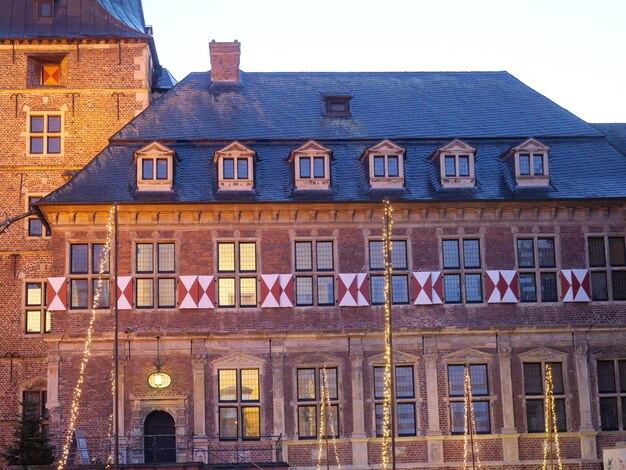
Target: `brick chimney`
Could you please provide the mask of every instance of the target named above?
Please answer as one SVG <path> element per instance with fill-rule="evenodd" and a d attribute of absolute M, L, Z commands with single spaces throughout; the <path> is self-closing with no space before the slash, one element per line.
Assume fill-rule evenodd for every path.
<path fill-rule="evenodd" d="M 236 40 L 233 42 L 217 42 L 213 40 L 209 43 L 211 70 L 211 78 L 212 82 L 240 82 L 240 73 L 239 69 L 240 61 L 240 43 Z"/>

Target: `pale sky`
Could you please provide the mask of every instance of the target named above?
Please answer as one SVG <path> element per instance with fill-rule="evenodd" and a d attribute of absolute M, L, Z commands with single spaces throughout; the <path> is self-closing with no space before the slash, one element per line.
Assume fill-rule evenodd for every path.
<path fill-rule="evenodd" d="M 626 122 L 626 0 L 308 0 L 143 0 L 146 23 L 152 25 L 161 63 L 179 80 L 190 72 L 209 70 L 208 42 L 239 40 L 242 44 L 241 70 L 249 72 L 264 71 L 483 71 L 506 70 L 536 90 L 588 122 Z"/>

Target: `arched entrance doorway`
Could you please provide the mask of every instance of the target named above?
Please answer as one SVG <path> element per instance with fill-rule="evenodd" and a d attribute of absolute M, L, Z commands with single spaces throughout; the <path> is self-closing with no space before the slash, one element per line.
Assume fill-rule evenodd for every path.
<path fill-rule="evenodd" d="M 144 424 L 144 463 L 153 463 L 176 462 L 176 448 L 175 425 L 174 419 L 169 413 L 162 411 L 152 411 L 146 418 Z"/>

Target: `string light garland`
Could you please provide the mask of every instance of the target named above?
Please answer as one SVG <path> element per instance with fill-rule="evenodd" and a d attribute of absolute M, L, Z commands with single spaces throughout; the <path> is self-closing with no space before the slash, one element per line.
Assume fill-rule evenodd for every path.
<path fill-rule="evenodd" d="M 328 436 L 326 431 L 327 427 L 327 421 L 330 429 L 332 443 L 337 470 L 341 470 L 341 465 L 339 457 L 334 420 L 331 403 L 326 369 L 325 363 L 322 367 L 322 383 L 320 389 L 320 423 L 318 439 L 317 470 L 320 470 L 323 452 L 324 442 L 326 440 L 326 461 L 327 467 L 329 466 L 328 443 Z"/>
<path fill-rule="evenodd" d="M 81 360 L 79 370 L 79 375 L 72 396 L 68 426 L 66 433 L 62 456 L 59 462 L 58 470 L 63 470 L 69 455 L 74 430 L 80 409 L 80 399 L 82 395 L 82 387 L 84 383 L 85 373 L 91 354 L 91 345 L 92 341 L 97 309 L 100 301 L 100 294 L 104 281 L 102 277 L 106 270 L 106 262 L 109 258 L 112 239 L 114 216 L 114 207 L 111 207 L 107 223 L 107 236 L 103 251 L 99 265 L 99 278 L 97 284 L 97 288 L 93 294 L 92 306 Z"/>
<path fill-rule="evenodd" d="M 471 382 L 469 367 L 465 366 L 464 369 L 464 439 L 463 462 L 463 468 L 464 470 L 468 468 L 468 453 L 471 453 L 472 459 L 472 469 L 481 469 L 482 468 L 479 455 L 478 446 L 478 442 L 473 438 L 476 434 L 476 426 L 473 405 L 472 401 Z"/>
<path fill-rule="evenodd" d="M 383 228 L 383 256 L 385 269 L 384 280 L 384 296 L 385 300 L 384 309 L 384 341 L 385 349 L 384 354 L 385 360 L 385 364 L 383 376 L 383 411 L 382 434 L 381 463 L 383 470 L 388 470 L 390 461 L 395 469 L 395 459 L 393 448 L 394 444 L 392 432 L 393 424 L 393 394 L 392 371 L 393 360 L 392 351 L 391 324 L 391 315 L 392 293 L 391 289 L 392 277 L 392 264 L 391 260 L 392 244 L 391 240 L 393 225 L 393 209 L 388 200 L 384 200 Z"/>
<path fill-rule="evenodd" d="M 558 432 L 558 428 L 554 395 L 553 382 L 551 368 L 550 364 L 545 364 L 545 407 L 544 422 L 545 434 L 543 450 L 543 462 L 541 470 L 552 470 L 556 468 L 563 470 Z M 557 459 L 557 465 L 555 468 L 554 457 L 555 450 Z M 548 466 L 548 454 L 550 454 L 550 462 Z"/>

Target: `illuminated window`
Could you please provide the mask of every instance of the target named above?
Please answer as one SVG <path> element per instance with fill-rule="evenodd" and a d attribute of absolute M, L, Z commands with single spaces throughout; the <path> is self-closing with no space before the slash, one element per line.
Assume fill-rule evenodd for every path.
<path fill-rule="evenodd" d="M 29 129 L 28 136 L 28 153 L 32 155 L 58 155 L 62 154 L 62 139 L 63 117 L 61 113 L 39 113 L 35 114 L 30 114 L 28 122 Z"/>
<path fill-rule="evenodd" d="M 249 274 L 257 272 L 256 247 L 256 242 L 218 242 L 217 247 L 218 273 L 233 275 L 220 275 L 217 280 L 218 303 L 220 307 L 243 307 L 257 307 L 257 280 L 256 276 L 250 278 Z"/>
<path fill-rule="evenodd" d="M 260 406 L 259 371 L 258 369 L 218 369 L 219 433 L 220 440 L 260 440 Z"/>
<path fill-rule="evenodd" d="M 524 237 L 516 239 L 517 259 L 519 271 L 519 290 L 521 302 L 554 302 L 558 301 L 556 266 L 557 268 L 555 241 L 553 237 Z M 537 286 L 541 287 L 539 296 Z"/>
<path fill-rule="evenodd" d="M 295 269 L 297 273 L 295 281 L 295 289 L 296 305 L 301 306 L 317 305 L 321 306 L 334 305 L 335 300 L 334 289 L 334 260 L 333 241 L 295 241 Z"/>
<path fill-rule="evenodd" d="M 110 307 L 110 260 L 104 243 L 78 243 L 70 245 L 69 267 L 70 309 L 106 309 Z"/>
<path fill-rule="evenodd" d="M 136 243 L 136 252 L 135 271 L 138 276 L 135 280 L 136 290 L 136 308 L 153 308 L 156 304 L 157 308 L 176 308 L 176 280 L 174 276 L 175 272 L 175 244 L 170 242 L 160 242 L 156 243 Z"/>
<path fill-rule="evenodd" d="M 482 278 L 480 244 L 479 239 L 443 239 L 442 244 L 442 255 L 444 275 L 444 294 L 446 303 L 478 303 L 483 301 L 482 290 Z"/>
<path fill-rule="evenodd" d="M 545 432 L 544 412 L 545 396 L 545 365 L 550 363 L 552 374 L 553 390 L 557 427 L 558 432 L 566 432 L 566 414 L 565 393 L 562 366 L 561 362 L 544 363 L 546 362 L 529 362 L 523 364 L 525 402 L 527 425 L 527 429 L 529 433 L 541 433 Z"/>
<path fill-rule="evenodd" d="M 470 378 L 470 384 L 472 399 L 471 403 L 473 408 L 474 418 L 477 433 L 490 433 L 490 417 L 489 388 L 486 364 L 450 364 L 448 367 L 448 392 L 450 407 L 450 412 L 451 434 L 463 434 L 466 424 L 465 401 L 465 370 L 468 369 Z"/>
<path fill-rule="evenodd" d="M 415 436 L 417 428 L 416 421 L 416 402 L 414 372 L 414 367 L 411 365 L 395 365 L 396 418 L 396 429 L 395 431 L 397 436 Z M 385 397 L 384 382 L 384 367 L 379 366 L 375 366 L 373 370 L 374 376 L 375 424 L 376 422 L 376 436 L 380 438 L 383 434 L 383 424 L 384 412 L 383 401 Z"/>
<path fill-rule="evenodd" d="M 626 360 L 599 360 L 597 363 L 597 379 L 601 428 L 604 431 L 611 431 L 626 430 Z"/>
<path fill-rule="evenodd" d="M 25 283 L 24 306 L 25 330 L 26 334 L 47 333 L 51 332 L 51 320 L 50 313 L 46 310 L 45 301 L 46 282 L 34 282 L 28 281 Z"/>
<path fill-rule="evenodd" d="M 391 260 L 393 272 L 391 286 L 392 302 L 395 304 L 405 304 L 409 302 L 408 285 L 408 281 L 409 277 L 408 273 L 407 240 L 392 240 Z M 382 304 L 385 302 L 384 293 L 384 287 L 385 281 L 382 273 L 385 269 L 384 261 L 383 244 L 382 240 L 369 240 L 369 267 L 372 272 L 370 275 L 371 298 L 372 304 Z"/>
<path fill-rule="evenodd" d="M 315 368 L 297 368 L 297 394 L 298 434 L 300 439 L 316 439 L 319 435 L 318 426 L 324 425 L 325 435 L 339 437 L 339 400 L 337 368 Z M 322 399 L 322 388 L 325 396 L 325 410 L 324 423 L 320 423 Z M 324 380 L 324 371 L 325 369 L 326 380 Z"/>

